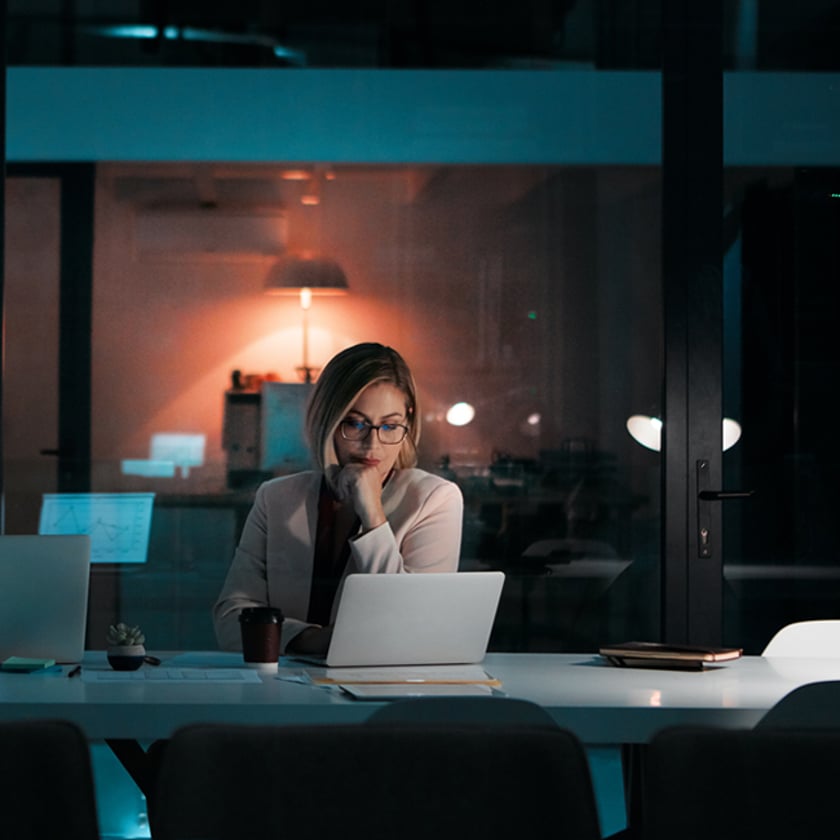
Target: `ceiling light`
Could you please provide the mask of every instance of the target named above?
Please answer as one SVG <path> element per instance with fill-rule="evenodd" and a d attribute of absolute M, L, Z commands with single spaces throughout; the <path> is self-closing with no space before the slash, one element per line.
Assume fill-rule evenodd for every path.
<path fill-rule="evenodd" d="M 302 169 L 288 169 L 282 171 L 281 176 L 282 180 L 295 181 L 302 181 L 309 180 L 311 174 L 308 170 Z"/>
<path fill-rule="evenodd" d="M 474 419 L 475 413 L 475 409 L 471 404 L 462 401 L 454 404 L 446 411 L 446 419 L 449 424 L 455 426 L 463 426 L 468 424 Z"/>

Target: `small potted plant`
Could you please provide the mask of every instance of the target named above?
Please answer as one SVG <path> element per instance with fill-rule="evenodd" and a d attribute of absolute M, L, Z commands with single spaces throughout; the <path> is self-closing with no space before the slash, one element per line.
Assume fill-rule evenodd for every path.
<path fill-rule="evenodd" d="M 110 625 L 107 632 L 107 659 L 112 668 L 116 670 L 137 670 L 146 660 L 145 637 L 139 626 L 130 626 L 120 621 L 115 625 Z"/>

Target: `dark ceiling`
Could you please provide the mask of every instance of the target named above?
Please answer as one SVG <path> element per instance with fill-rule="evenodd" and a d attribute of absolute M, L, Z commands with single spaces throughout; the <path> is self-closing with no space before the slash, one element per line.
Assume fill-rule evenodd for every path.
<path fill-rule="evenodd" d="M 142 0 L 132 3 L 102 3 L 62 0 L 52 12 L 34 12 L 28 0 L 7 1 L 7 58 L 9 65 L 40 63 L 145 65 L 363 67 L 490 67 L 590 59 L 591 44 L 584 44 L 591 26 L 590 4 L 567 0 L 524 0 L 515 13 L 486 2 L 446 2 L 442 0 L 364 0 L 360 3 L 319 0 L 291 3 L 263 0 L 240 0 L 235 3 L 215 3 L 204 0 Z M 148 38 L 116 28 L 131 25 L 156 28 Z M 571 25 L 582 32 L 566 37 L 567 20 L 576 13 Z"/>
<path fill-rule="evenodd" d="M 485 0 L 311 0 L 291 3 L 280 0 L 238 0 L 232 4 L 193 0 L 6 0 L 6 49 L 8 65 L 304 67 L 342 68 L 561 69 L 582 67 L 604 69 L 654 69 L 659 67 L 662 3 L 669 0 L 521 0 L 515 4 L 489 3 Z M 839 70 L 840 3 L 829 0 L 724 0 L 723 53 L 726 68 L 773 70 Z"/>

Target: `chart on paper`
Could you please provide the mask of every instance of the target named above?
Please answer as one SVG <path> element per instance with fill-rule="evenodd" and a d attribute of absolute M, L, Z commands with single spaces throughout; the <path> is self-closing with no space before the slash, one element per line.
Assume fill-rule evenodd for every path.
<path fill-rule="evenodd" d="M 91 563 L 146 563 L 154 497 L 154 493 L 61 493 L 43 495 L 39 526 L 39 534 L 88 534 L 91 538 Z"/>

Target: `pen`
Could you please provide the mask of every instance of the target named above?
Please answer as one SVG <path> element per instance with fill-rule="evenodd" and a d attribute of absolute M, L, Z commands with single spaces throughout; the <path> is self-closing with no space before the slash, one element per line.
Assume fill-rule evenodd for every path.
<path fill-rule="evenodd" d="M 68 678 L 72 678 L 80 675 L 81 671 L 81 665 L 77 665 L 71 669 L 67 674 Z"/>

